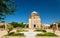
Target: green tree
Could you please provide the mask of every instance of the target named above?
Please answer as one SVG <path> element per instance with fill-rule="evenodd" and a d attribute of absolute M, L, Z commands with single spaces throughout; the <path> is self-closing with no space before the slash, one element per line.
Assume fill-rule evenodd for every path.
<path fill-rule="evenodd" d="M 13 25 L 9 25 L 7 28 L 8 35 L 9 34 L 11 30 L 12 32 L 13 27 L 14 29 Z"/>
<path fill-rule="evenodd" d="M 3 20 L 3 22 L 6 17 L 6 15 L 11 14 L 16 10 L 16 6 L 13 0 L 0 0 L 0 21 Z"/>
<path fill-rule="evenodd" d="M 29 28 L 29 24 L 24 25 L 27 27 L 25 28 Z"/>
<path fill-rule="evenodd" d="M 60 21 L 58 24 L 58 27 L 60 27 Z"/>
<path fill-rule="evenodd" d="M 13 23 L 9 23 L 15 27 L 13 28 L 19 27 L 21 25 L 17 23 L 19 22 L 11 22 Z"/>
<path fill-rule="evenodd" d="M 21 21 L 20 25 L 23 29 L 25 26 L 26 25 L 22 22 Z"/>
<path fill-rule="evenodd" d="M 53 26 L 53 24 L 51 24 L 50 27 L 51 29 Z"/>
<path fill-rule="evenodd" d="M 28 24 L 24 24 L 22 21 L 21 23 L 15 22 L 11 22 L 13 23 L 9 23 L 14 26 L 14 28 L 20 27 L 21 28 L 25 28 L 25 26 L 28 27 Z"/>

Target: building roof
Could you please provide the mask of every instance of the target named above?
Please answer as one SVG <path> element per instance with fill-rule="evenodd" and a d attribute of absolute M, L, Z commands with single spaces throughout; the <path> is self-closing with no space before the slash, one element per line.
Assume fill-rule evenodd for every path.
<path fill-rule="evenodd" d="M 31 12 L 36 14 L 38 12 L 35 11 Z"/>
<path fill-rule="evenodd" d="M 39 16 L 37 12 L 35 11 L 33 11 L 30 16 L 30 18 L 33 16 Z"/>

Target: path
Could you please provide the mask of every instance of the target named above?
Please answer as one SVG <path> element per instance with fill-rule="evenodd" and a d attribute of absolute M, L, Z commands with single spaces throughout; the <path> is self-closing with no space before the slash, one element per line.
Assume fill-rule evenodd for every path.
<path fill-rule="evenodd" d="M 42 32 L 34 32 L 34 29 L 29 29 L 29 31 L 27 32 L 19 32 L 21 33 L 25 33 L 23 34 L 27 37 L 24 38 L 37 38 L 35 37 L 37 33 L 44 33 Z"/>
<path fill-rule="evenodd" d="M 35 31 L 33 29 L 29 29 L 29 30 L 30 31 L 25 33 L 26 37 L 27 38 L 35 38 L 36 33 L 32 32 Z"/>
<path fill-rule="evenodd" d="M 27 32 L 19 32 L 21 33 L 25 33 L 23 34 L 27 37 L 24 38 L 35 38 L 36 33 L 32 31 L 35 31 L 33 29 L 29 29 L 29 31 Z"/>
<path fill-rule="evenodd" d="M 5 35 L 7 34 L 7 31 L 0 31 L 0 38 L 4 37 L 2 36 Z"/>

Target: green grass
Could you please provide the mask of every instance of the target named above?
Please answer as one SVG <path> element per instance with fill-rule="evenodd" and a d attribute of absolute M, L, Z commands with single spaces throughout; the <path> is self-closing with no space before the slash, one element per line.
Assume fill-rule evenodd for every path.
<path fill-rule="evenodd" d="M 56 34 L 49 32 L 47 32 L 43 34 L 38 34 L 35 36 L 58 36 Z"/>

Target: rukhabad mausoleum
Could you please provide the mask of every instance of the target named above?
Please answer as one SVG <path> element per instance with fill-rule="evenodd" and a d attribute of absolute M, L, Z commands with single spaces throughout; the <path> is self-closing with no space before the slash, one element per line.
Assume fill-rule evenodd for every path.
<path fill-rule="evenodd" d="M 39 14 L 35 11 L 33 11 L 30 16 L 29 19 L 29 28 L 41 28 L 42 22 L 41 24 L 41 20 Z"/>

